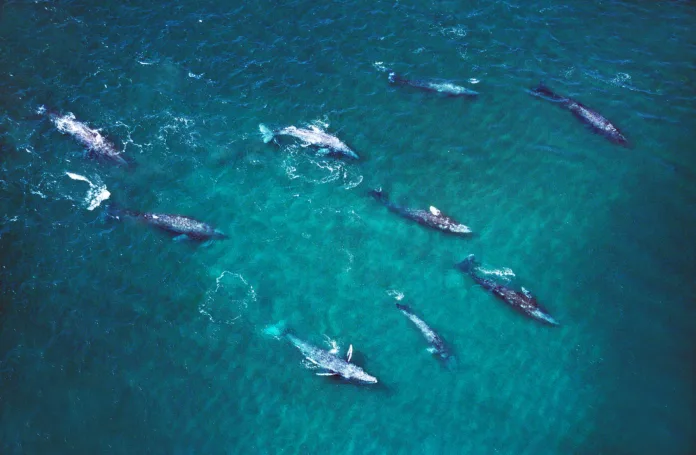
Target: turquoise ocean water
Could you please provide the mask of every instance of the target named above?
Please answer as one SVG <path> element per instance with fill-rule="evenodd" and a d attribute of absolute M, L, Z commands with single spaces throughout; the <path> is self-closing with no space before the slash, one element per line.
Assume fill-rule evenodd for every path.
<path fill-rule="evenodd" d="M 351 1 L 106 1 L 4 1 L 0 12 L 0 454 L 312 454 L 689 454 L 695 451 L 695 430 L 696 160 L 693 147 L 696 112 L 696 7 L 688 1 Z M 358 386 L 314 375 L 291 344 L 264 334 L 264 328 L 283 320 L 300 337 L 327 349 L 326 337 L 355 350 L 354 361 L 381 380 L 377 386 Z M 185 214 L 209 222 L 231 237 L 208 246 L 176 241 L 141 224 L 105 219 L 104 208 L 109 201 L 136 210 Z M 529 289 L 562 325 L 553 329 L 519 315 L 452 267 L 473 252 L 489 276 Z M 76 117 L 111 137 L 139 165 L 130 171 L 85 159 L 82 147 L 35 111 L 42 105 Z M 289 140 L 278 146 L 261 142 L 258 126 L 318 125 L 346 140 L 362 158 L 356 163 L 318 157 Z M 378 185 L 404 206 L 435 206 L 474 229 L 472 238 L 450 237 L 398 218 L 366 195 Z M 568 112 L 527 92 L 540 81 L 602 113 L 621 128 L 633 146 L 622 148 L 589 131 Z M 477 100 L 448 98 L 389 85 L 386 67 L 413 78 L 444 77 L 481 93 Z M 457 357 L 457 368 L 449 372 L 427 353 L 423 338 L 393 304 L 406 302 L 450 343 Z M 89 211 L 93 198 L 108 191 L 111 198 Z M 67 172 L 85 177 L 94 185 L 68 177 Z"/>

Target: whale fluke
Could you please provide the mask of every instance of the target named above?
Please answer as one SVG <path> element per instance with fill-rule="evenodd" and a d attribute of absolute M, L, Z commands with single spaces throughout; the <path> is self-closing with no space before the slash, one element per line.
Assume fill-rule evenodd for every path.
<path fill-rule="evenodd" d="M 274 136 L 275 136 L 272 130 L 267 127 L 263 124 L 259 124 L 259 129 L 261 133 L 262 137 L 264 143 L 268 143 L 273 140 Z"/>
<path fill-rule="evenodd" d="M 469 273 L 472 271 L 476 264 L 475 254 L 470 254 L 467 258 L 460 262 L 455 265 L 455 267 L 464 272 Z"/>
<path fill-rule="evenodd" d="M 544 97 L 552 101 L 559 102 L 564 102 L 568 100 L 568 99 L 558 95 L 554 92 L 541 81 L 536 88 L 532 89 L 532 94 Z"/>
<path fill-rule="evenodd" d="M 408 312 L 412 312 L 411 308 L 407 305 L 396 303 L 396 307 L 400 310 Z"/>
<path fill-rule="evenodd" d="M 373 197 L 377 200 L 383 203 L 389 202 L 388 201 L 388 195 L 380 188 L 375 188 L 377 189 L 369 190 L 368 194 Z"/>

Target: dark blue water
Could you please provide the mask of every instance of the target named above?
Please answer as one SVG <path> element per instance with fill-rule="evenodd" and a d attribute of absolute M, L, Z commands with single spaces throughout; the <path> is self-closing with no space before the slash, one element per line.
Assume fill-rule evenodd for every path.
<path fill-rule="evenodd" d="M 133 2 L 9 1 L 0 5 L 0 218 L 0 453 L 169 453 L 689 454 L 694 452 L 694 391 L 696 168 L 693 146 L 696 111 L 694 6 L 692 2 L 477 1 L 381 2 Z M 361 387 L 314 375 L 291 344 L 268 335 L 265 329 L 282 321 L 303 339 L 328 349 L 327 337 L 345 350 L 354 345 L 354 362 L 379 378 L 379 385 Z M 206 221 L 229 234 L 231 239 L 210 244 L 183 243 L 137 222 L 108 220 L 103 210 L 110 201 L 135 210 L 184 214 Z M 36 111 L 41 105 L 75 116 L 114 140 L 138 166 L 129 170 L 86 159 L 82 147 Z M 546 327 L 511 310 L 452 267 L 473 252 L 481 262 L 480 274 L 532 292 L 562 326 Z M 314 125 L 338 135 L 362 156 L 356 163 L 317 156 L 291 140 L 278 146 L 261 142 L 259 122 L 276 127 Z M 609 117 L 627 135 L 632 147 L 619 147 L 589 130 L 558 105 L 529 95 L 539 80 Z M 473 228 L 471 238 L 448 236 L 396 217 L 366 194 L 379 185 L 401 204 L 424 209 L 432 205 Z M 393 304 L 406 302 L 448 341 L 457 357 L 457 368 L 448 371 L 426 352 L 425 340 Z M 389 85 L 387 67 L 411 78 L 444 78 L 481 93 L 477 99 L 448 98 Z"/>

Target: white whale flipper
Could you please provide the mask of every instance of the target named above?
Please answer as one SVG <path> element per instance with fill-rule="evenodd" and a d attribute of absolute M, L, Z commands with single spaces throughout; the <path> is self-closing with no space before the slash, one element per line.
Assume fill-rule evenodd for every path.
<path fill-rule="evenodd" d="M 352 343 L 349 347 L 347 354 L 347 362 L 350 362 L 352 358 L 353 348 L 353 347 Z"/>
<path fill-rule="evenodd" d="M 328 372 L 320 372 L 315 374 L 318 376 L 336 376 L 337 374 L 338 373 Z"/>
<path fill-rule="evenodd" d="M 441 211 L 435 207 L 434 206 L 430 206 L 429 209 L 432 215 L 436 216 L 440 216 L 441 215 Z"/>

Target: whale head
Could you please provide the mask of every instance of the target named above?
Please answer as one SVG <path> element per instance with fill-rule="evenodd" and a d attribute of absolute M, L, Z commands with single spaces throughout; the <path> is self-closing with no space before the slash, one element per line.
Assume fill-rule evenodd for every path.
<path fill-rule="evenodd" d="M 378 382 L 377 378 L 367 373 L 359 367 L 353 364 L 349 364 L 347 368 L 341 371 L 341 375 L 344 379 L 356 381 L 369 384 L 375 384 Z"/>

